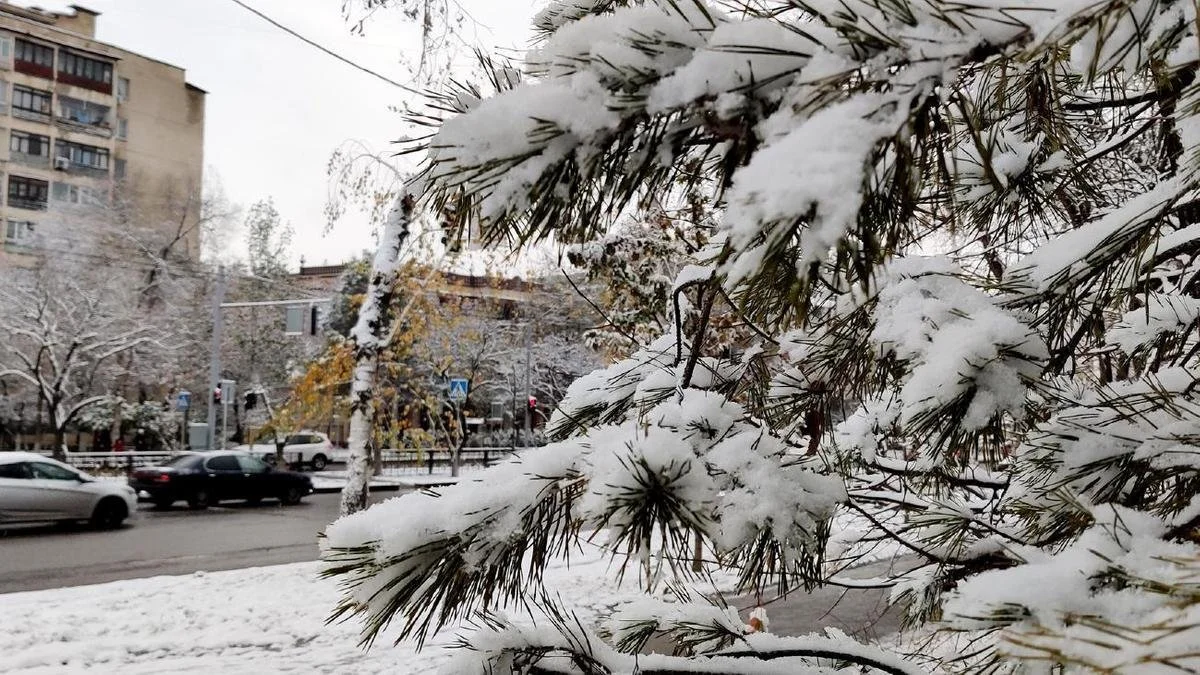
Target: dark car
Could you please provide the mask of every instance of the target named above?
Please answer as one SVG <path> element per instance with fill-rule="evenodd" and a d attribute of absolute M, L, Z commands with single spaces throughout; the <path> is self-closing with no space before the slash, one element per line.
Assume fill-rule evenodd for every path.
<path fill-rule="evenodd" d="M 255 502 L 265 499 L 278 499 L 285 505 L 298 504 L 304 496 L 313 492 L 311 479 L 303 474 L 276 470 L 250 454 L 238 452 L 209 452 L 180 455 L 162 466 L 137 469 L 129 480 L 130 486 L 140 493 L 145 492 L 157 507 L 167 507 L 179 500 L 186 500 L 190 507 L 200 509 L 224 500 L 244 500 Z"/>

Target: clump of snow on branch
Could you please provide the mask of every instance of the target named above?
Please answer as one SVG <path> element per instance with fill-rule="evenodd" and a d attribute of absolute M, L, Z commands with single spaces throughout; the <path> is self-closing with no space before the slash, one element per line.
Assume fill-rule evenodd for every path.
<path fill-rule="evenodd" d="M 1035 331 L 984 293 L 960 279 L 961 272 L 943 258 L 910 258 L 893 261 L 883 276 L 874 312 L 875 326 L 870 339 L 883 353 L 891 353 L 908 364 L 910 372 L 899 392 L 900 423 L 907 423 L 968 393 L 971 399 L 959 423 L 966 430 L 978 430 L 1002 412 L 1018 416 L 1025 402 L 1027 383 L 1038 379 L 1046 351 Z"/>

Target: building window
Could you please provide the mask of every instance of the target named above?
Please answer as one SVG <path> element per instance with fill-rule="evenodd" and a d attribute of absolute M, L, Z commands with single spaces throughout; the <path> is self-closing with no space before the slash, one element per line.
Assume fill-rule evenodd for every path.
<path fill-rule="evenodd" d="M 110 107 L 99 104 L 59 95 L 58 100 L 58 117 L 77 123 L 92 126 L 107 126 Z"/>
<path fill-rule="evenodd" d="M 304 331 L 304 307 L 287 307 L 285 314 L 285 335 L 301 335 Z"/>
<path fill-rule="evenodd" d="M 113 72 L 113 64 L 63 50 L 61 55 L 59 67 L 59 81 L 80 86 L 99 90 L 106 93 L 111 92 Z"/>
<path fill-rule="evenodd" d="M 120 139 L 127 139 L 128 135 L 128 120 L 124 118 L 118 118 L 117 133 L 117 137 Z"/>
<path fill-rule="evenodd" d="M 7 224 L 5 234 L 5 240 L 7 244 L 26 245 L 33 243 L 35 231 L 35 224 L 29 221 L 7 220 Z"/>
<path fill-rule="evenodd" d="M 50 92 L 30 88 L 18 85 L 13 85 L 13 109 L 46 115 L 50 115 L 52 96 Z"/>
<path fill-rule="evenodd" d="M 8 183 L 8 203 L 11 207 L 35 210 L 45 210 L 48 201 L 49 183 L 45 181 L 17 176 L 10 176 Z"/>
<path fill-rule="evenodd" d="M 98 170 L 107 171 L 109 167 L 109 149 L 58 140 L 56 157 L 68 159 L 72 167 L 79 167 Z"/>
<path fill-rule="evenodd" d="M 15 59 L 16 61 L 52 69 L 54 64 L 54 48 L 19 38 L 15 40 Z"/>
<path fill-rule="evenodd" d="M 75 185 L 63 182 L 54 182 L 52 186 L 51 195 L 52 200 L 57 203 L 80 204 L 87 206 L 93 206 L 103 204 L 105 200 L 101 191 L 88 187 Z"/>
<path fill-rule="evenodd" d="M 123 77 L 119 77 L 117 81 L 117 91 L 116 96 L 119 102 L 123 102 L 128 100 L 130 91 L 130 79 Z"/>
<path fill-rule="evenodd" d="M 14 153 L 19 153 L 30 156 L 49 157 L 49 149 L 50 139 L 46 136 L 19 131 L 15 130 L 11 132 L 10 141 L 10 151 Z"/>
<path fill-rule="evenodd" d="M 127 163 L 125 159 L 117 158 L 114 163 L 114 175 L 115 179 L 120 180 L 124 179 L 126 177 L 127 167 Z"/>

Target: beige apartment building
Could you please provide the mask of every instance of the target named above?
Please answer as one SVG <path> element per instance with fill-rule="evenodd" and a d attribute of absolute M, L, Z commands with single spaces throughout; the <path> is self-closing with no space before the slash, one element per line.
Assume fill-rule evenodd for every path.
<path fill-rule="evenodd" d="M 0 145 L 2 249 L 0 264 L 21 264 L 35 259 L 39 250 L 70 249 L 92 223 L 119 218 L 153 234 L 155 247 L 171 240 L 171 257 L 196 261 L 200 254 L 199 210 L 202 178 L 205 92 L 186 81 L 184 69 L 94 39 L 98 13 L 73 4 L 69 13 L 23 8 L 0 0 L 0 133 L 9 141 Z M 58 232 L 51 243 L 46 232 Z M 107 252 L 118 259 L 120 251 Z"/>

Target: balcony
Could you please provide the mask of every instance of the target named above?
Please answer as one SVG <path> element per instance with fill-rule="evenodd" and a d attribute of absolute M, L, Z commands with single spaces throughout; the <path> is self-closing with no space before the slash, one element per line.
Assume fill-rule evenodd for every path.
<path fill-rule="evenodd" d="M 47 170 L 51 168 L 51 158 L 47 155 L 37 155 L 25 153 L 17 151 L 10 151 L 10 161 L 17 164 L 28 167 Z"/>
<path fill-rule="evenodd" d="M 8 200 L 8 206 L 15 208 L 38 211 L 45 211 L 48 207 L 48 201 L 22 197 L 10 196 Z"/>
<path fill-rule="evenodd" d="M 113 130 L 109 120 L 111 116 L 111 107 L 91 102 L 60 95 L 57 102 L 55 122 L 57 126 L 67 131 L 91 135 L 106 138 L 112 138 Z"/>
<path fill-rule="evenodd" d="M 112 95 L 114 89 L 110 81 L 108 83 L 85 77 L 79 76 L 66 72 L 60 70 L 57 78 L 59 83 L 75 86 L 99 92 L 108 95 Z"/>
<path fill-rule="evenodd" d="M 107 123 L 99 124 L 88 124 L 61 117 L 57 117 L 55 120 L 55 125 L 64 130 L 69 132 L 85 134 L 107 139 L 112 138 L 113 134 L 113 130 Z"/>
<path fill-rule="evenodd" d="M 52 118 L 50 114 L 23 108 L 14 107 L 12 109 L 12 117 L 42 123 L 50 123 Z"/>
<path fill-rule="evenodd" d="M 42 238 L 37 232 L 37 225 L 31 221 L 8 220 L 4 232 L 4 246 L 5 250 L 14 249 L 19 250 L 37 248 L 42 245 Z"/>
<path fill-rule="evenodd" d="M 69 167 L 65 169 L 65 172 L 71 175 L 92 178 L 106 179 L 110 177 L 110 172 L 108 168 L 98 168 L 81 164 L 71 163 Z"/>
<path fill-rule="evenodd" d="M 54 80 L 54 71 L 53 67 L 32 62 L 20 59 L 14 59 L 14 70 L 17 72 L 43 78 L 50 80 Z"/>

